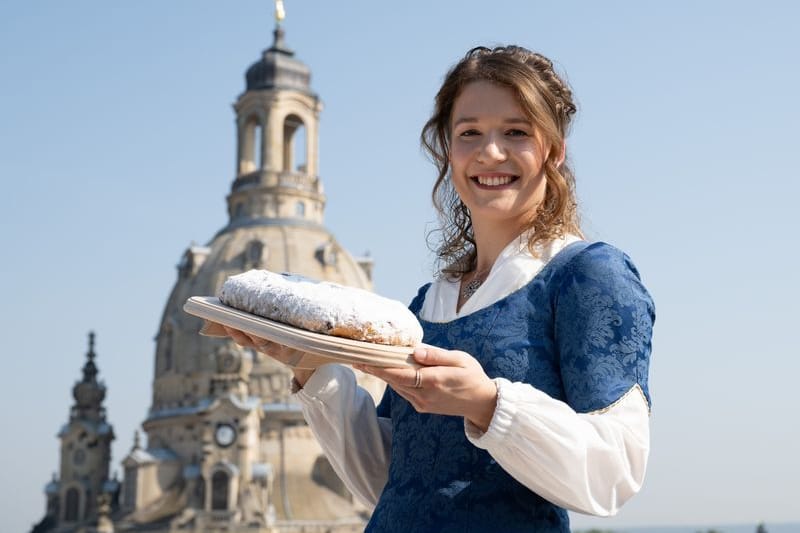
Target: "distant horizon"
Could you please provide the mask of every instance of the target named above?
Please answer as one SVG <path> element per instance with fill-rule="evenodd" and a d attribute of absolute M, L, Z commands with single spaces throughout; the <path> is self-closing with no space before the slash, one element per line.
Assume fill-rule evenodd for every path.
<path fill-rule="evenodd" d="M 752 524 L 727 524 L 723 523 L 722 525 L 713 524 L 662 526 L 631 526 L 615 528 L 606 528 L 595 526 L 591 528 L 573 528 L 573 533 L 587 533 L 593 529 L 598 529 L 602 531 L 609 530 L 615 533 L 705 533 L 710 530 L 715 530 L 721 533 L 755 533 L 759 525 L 763 523 L 768 533 L 796 533 L 800 532 L 800 522 L 792 522 L 772 523 L 765 521 Z"/>

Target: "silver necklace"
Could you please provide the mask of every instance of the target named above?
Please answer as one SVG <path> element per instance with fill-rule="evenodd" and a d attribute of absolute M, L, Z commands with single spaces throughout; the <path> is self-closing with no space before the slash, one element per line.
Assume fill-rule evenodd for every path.
<path fill-rule="evenodd" d="M 488 270 L 477 274 L 475 276 L 472 280 L 465 284 L 463 288 L 461 293 L 464 300 L 468 299 L 481 287 L 485 280 L 484 274 L 488 274 Z"/>

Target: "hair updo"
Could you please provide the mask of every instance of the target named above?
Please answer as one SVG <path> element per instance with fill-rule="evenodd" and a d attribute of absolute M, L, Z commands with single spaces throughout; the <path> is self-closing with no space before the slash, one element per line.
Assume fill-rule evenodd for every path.
<path fill-rule="evenodd" d="M 537 245 L 569 233 L 582 235 L 578 218 L 574 175 L 562 149 L 576 108 L 570 88 L 555 71 L 552 61 L 542 55 L 518 46 L 502 46 L 497 48 L 477 47 L 469 51 L 460 62 L 450 69 L 435 99 L 434 112 L 422 129 L 421 144 L 438 168 L 438 177 L 433 187 L 432 198 L 440 219 L 441 240 L 436 247 L 437 259 L 444 273 L 457 276 L 475 269 L 476 257 L 474 237 L 470 212 L 458 196 L 448 176 L 450 169 L 451 120 L 454 103 L 466 85 L 478 81 L 487 81 L 512 89 L 522 110 L 535 128 L 548 155 L 543 164 L 547 182 L 545 196 L 525 229 L 532 230 L 528 243 L 531 253 L 538 255 Z M 564 160 L 559 164 L 563 153 Z"/>

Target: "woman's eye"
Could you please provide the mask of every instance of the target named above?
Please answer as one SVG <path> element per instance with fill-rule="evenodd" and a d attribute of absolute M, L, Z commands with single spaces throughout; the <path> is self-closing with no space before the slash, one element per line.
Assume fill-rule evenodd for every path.
<path fill-rule="evenodd" d="M 481 134 L 476 130 L 474 129 L 469 129 L 460 133 L 459 136 L 464 137 L 468 137 L 477 135 Z"/>
<path fill-rule="evenodd" d="M 526 131 L 517 129 L 511 129 L 506 132 L 507 135 L 512 136 L 528 136 L 528 134 Z"/>

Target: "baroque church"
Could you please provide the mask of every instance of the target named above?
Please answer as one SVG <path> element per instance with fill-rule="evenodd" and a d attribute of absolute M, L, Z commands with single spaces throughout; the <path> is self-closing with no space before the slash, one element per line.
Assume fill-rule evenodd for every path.
<path fill-rule="evenodd" d="M 190 245 L 178 263 L 177 280 L 167 301 L 156 337 L 154 382 L 149 412 L 122 463 L 123 479 L 110 478 L 111 443 L 115 436 L 103 406 L 106 389 L 100 381 L 92 332 L 82 378 L 73 388 L 74 404 L 60 433 L 60 469 L 45 488 L 46 514 L 32 531 L 77 532 L 147 531 L 152 532 L 361 532 L 371 511 L 357 503 L 336 475 L 304 421 L 300 408 L 289 396 L 291 374 L 283 366 L 263 354 L 240 347 L 228 340 L 198 335 L 202 322 L 181 309 L 189 296 L 214 295 L 227 277 L 256 267 L 289 272 L 371 290 L 372 260 L 355 257 L 342 248 L 324 225 L 325 194 L 318 173 L 318 126 L 322 103 L 310 86 L 310 68 L 296 58 L 285 42 L 282 5 L 278 1 L 274 42 L 246 72 L 246 87 L 235 103 L 238 170 L 227 197 L 228 223 L 204 246 Z M 359 374 L 359 381 L 377 400 L 384 386 L 373 377 Z"/>

